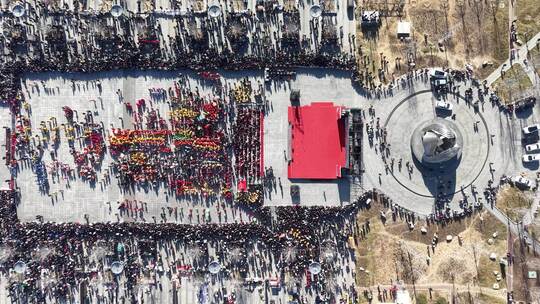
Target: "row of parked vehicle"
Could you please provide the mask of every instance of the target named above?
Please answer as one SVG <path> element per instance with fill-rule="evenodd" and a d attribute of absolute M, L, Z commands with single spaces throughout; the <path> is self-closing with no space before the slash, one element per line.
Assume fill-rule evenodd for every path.
<path fill-rule="evenodd" d="M 523 128 L 522 131 L 524 137 L 524 141 L 530 143 L 525 146 L 525 153 L 522 157 L 523 162 L 535 162 L 540 161 L 540 140 L 539 136 L 540 124 L 533 124 Z M 532 144 L 531 141 L 535 141 Z"/>
<path fill-rule="evenodd" d="M 528 144 L 525 145 L 525 153 L 522 157 L 523 163 L 529 163 L 536 162 L 540 161 L 540 138 L 538 137 L 540 128 L 540 124 L 535 124 L 524 127 L 522 130 L 523 136 L 523 141 Z M 533 187 L 534 185 L 533 181 L 521 175 L 517 175 L 509 179 L 503 176 L 503 181 L 509 181 L 515 186 L 524 189 L 528 189 Z"/>
<path fill-rule="evenodd" d="M 451 112 L 453 107 L 451 103 L 446 100 L 441 98 L 441 94 L 444 94 L 448 92 L 448 86 L 449 74 L 441 68 L 434 68 L 429 71 L 430 82 L 432 87 L 437 97 L 437 101 L 435 106 L 436 110 L 447 112 Z"/>

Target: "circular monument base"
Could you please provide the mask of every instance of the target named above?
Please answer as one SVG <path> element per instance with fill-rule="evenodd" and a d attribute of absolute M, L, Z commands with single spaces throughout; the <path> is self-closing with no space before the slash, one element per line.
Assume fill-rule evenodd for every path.
<path fill-rule="evenodd" d="M 455 123 L 448 119 L 437 117 L 421 123 L 414 130 L 410 140 L 411 149 L 416 161 L 421 165 L 430 168 L 444 168 L 449 169 L 457 166 L 462 155 L 463 141 L 463 137 L 459 129 Z"/>
<path fill-rule="evenodd" d="M 457 192 L 473 183 L 486 165 L 489 154 L 489 132 L 481 114 L 476 112 L 466 104 L 462 96 L 451 95 L 449 98 L 453 105 L 452 114 L 456 114 L 454 121 L 447 112 L 445 116 L 434 110 L 435 102 L 431 91 L 426 90 L 417 92 L 401 100 L 394 108 L 384 123 L 384 127 L 388 128 L 387 143 L 391 145 L 392 157 L 397 164 L 389 172 L 397 183 L 401 187 L 420 197 L 432 198 L 444 196 L 450 198 Z M 454 144 L 462 148 L 438 159 L 441 163 L 428 163 L 424 157 L 425 149 L 422 130 L 434 123 L 444 125 L 444 129 L 451 130 L 455 138 Z M 428 143 L 426 148 L 430 148 Z"/>

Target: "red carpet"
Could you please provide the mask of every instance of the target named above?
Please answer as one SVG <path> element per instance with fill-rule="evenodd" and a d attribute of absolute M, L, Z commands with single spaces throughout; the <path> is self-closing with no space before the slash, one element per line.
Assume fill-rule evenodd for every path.
<path fill-rule="evenodd" d="M 265 173 L 264 168 L 264 114 L 261 110 L 260 117 L 260 173 L 260 177 L 263 177 Z"/>
<path fill-rule="evenodd" d="M 341 177 L 341 168 L 346 166 L 346 136 L 344 119 L 340 118 L 343 107 L 335 106 L 330 102 L 318 102 L 305 107 L 288 107 L 288 116 L 290 131 L 289 155 L 292 156 L 288 166 L 288 178 L 293 179 L 335 179 Z"/>

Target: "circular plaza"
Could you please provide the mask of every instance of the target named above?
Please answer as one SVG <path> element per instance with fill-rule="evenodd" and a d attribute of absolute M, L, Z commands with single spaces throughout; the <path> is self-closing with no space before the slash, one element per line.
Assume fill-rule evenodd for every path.
<path fill-rule="evenodd" d="M 384 122 L 387 133 L 386 141 L 392 152 L 388 170 L 400 186 L 419 196 L 426 197 L 451 199 L 454 194 L 473 184 L 487 163 L 490 148 L 489 141 L 489 130 L 480 112 L 458 95 L 448 95 L 448 100 L 442 101 L 448 104 L 450 108 L 441 108 L 441 101 L 436 99 L 431 91 L 425 90 L 412 94 L 405 98 L 394 107 Z"/>

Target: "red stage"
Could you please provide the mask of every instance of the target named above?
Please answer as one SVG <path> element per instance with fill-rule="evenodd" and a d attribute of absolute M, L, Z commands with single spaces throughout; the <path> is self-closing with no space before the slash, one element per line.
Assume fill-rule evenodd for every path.
<path fill-rule="evenodd" d="M 335 179 L 341 177 L 341 169 L 347 165 L 346 142 L 346 118 L 342 118 L 342 111 L 345 107 L 335 106 L 330 102 L 320 102 L 305 106 L 288 108 L 289 131 L 289 155 L 291 155 L 291 159 L 288 166 L 288 178 L 293 179 Z"/>

